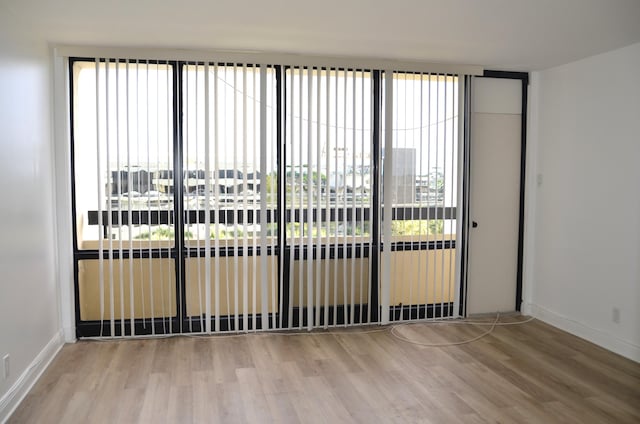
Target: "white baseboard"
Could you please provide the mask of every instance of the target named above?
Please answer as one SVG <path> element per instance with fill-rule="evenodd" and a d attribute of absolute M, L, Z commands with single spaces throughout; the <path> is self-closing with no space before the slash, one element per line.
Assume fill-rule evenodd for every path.
<path fill-rule="evenodd" d="M 76 337 L 75 328 L 71 328 L 65 327 L 63 329 L 64 341 L 63 339 L 64 343 L 74 343 L 77 341 Z"/>
<path fill-rule="evenodd" d="M 521 311 L 522 315 L 533 316 L 532 307 L 533 306 L 529 303 L 522 302 L 521 307 Z"/>
<path fill-rule="evenodd" d="M 525 309 L 523 304 L 523 311 L 530 311 L 529 315 L 560 329 L 591 342 L 597 345 L 627 358 L 636 362 L 640 362 L 640 346 L 616 336 L 603 330 L 591 327 L 536 304 L 527 304 Z"/>
<path fill-rule="evenodd" d="M 62 347 L 64 345 L 62 331 L 56 333 L 53 337 L 36 357 L 23 373 L 19 377 L 11 387 L 0 399 L 0 423 L 5 423 L 35 384 Z"/>

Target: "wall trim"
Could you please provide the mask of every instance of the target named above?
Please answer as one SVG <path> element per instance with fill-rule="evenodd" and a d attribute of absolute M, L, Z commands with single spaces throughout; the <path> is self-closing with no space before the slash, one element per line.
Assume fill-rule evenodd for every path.
<path fill-rule="evenodd" d="M 448 74 L 482 75 L 484 68 L 478 65 L 462 64 L 433 63 L 418 61 L 406 61 L 384 58 L 312 55 L 255 51 L 243 51 L 204 49 L 170 49 L 143 47 L 118 47 L 54 44 L 57 55 L 64 57 L 109 58 L 133 58 L 143 60 L 208 61 L 222 63 L 247 63 L 259 65 L 272 65 L 307 66 L 387 70 L 410 72 L 424 72 Z"/>
<path fill-rule="evenodd" d="M 60 324 L 64 331 L 64 341 L 68 343 L 75 342 L 75 306 L 73 244 L 72 236 L 73 232 L 72 216 L 70 160 L 69 115 L 68 62 L 52 48 L 53 90 L 53 106 L 54 146 L 53 155 L 55 188 L 54 186 L 56 236 L 57 276 Z"/>
<path fill-rule="evenodd" d="M 62 329 L 63 341 L 65 343 L 75 343 L 77 340 L 75 327 L 65 327 Z"/>
<path fill-rule="evenodd" d="M 18 406 L 23 400 L 61 349 L 64 344 L 62 331 L 58 331 L 52 338 L 10 388 L 0 399 L 0 423 L 4 424 L 14 412 Z"/>
<path fill-rule="evenodd" d="M 536 214 L 538 182 L 537 159 L 538 144 L 539 104 L 539 72 L 531 72 L 529 80 L 530 84 L 528 100 L 526 171 L 526 180 L 524 189 L 525 199 L 525 207 L 523 236 L 524 240 L 523 253 L 522 292 L 522 314 L 531 315 L 531 302 L 534 298 L 533 293 L 535 285 Z"/>
<path fill-rule="evenodd" d="M 603 348 L 625 357 L 633 361 L 640 363 L 640 346 L 635 344 L 630 341 L 619 338 L 604 330 L 591 327 L 578 321 L 557 313 L 539 305 L 533 304 L 527 304 L 526 310 L 530 310 L 532 316 L 544 322 L 595 344 Z"/>

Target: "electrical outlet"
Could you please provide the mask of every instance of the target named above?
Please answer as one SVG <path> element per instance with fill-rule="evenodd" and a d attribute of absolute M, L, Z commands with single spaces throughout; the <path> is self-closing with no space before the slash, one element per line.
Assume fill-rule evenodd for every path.
<path fill-rule="evenodd" d="M 621 317 L 620 309 L 616 307 L 615 306 L 612 310 L 612 321 L 615 323 L 620 323 Z"/>
<path fill-rule="evenodd" d="M 10 374 L 10 356 L 11 355 L 7 354 L 3 356 L 3 379 L 5 380 L 9 378 Z"/>

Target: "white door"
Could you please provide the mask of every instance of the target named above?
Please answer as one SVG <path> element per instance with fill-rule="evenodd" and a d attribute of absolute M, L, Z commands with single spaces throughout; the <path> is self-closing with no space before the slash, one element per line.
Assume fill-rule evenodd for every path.
<path fill-rule="evenodd" d="M 470 176 L 469 219 L 472 223 L 469 235 L 469 246 L 467 288 L 467 314 L 475 314 L 514 311 L 516 306 L 520 181 L 522 80 L 476 77 L 473 82 L 470 142 Z"/>

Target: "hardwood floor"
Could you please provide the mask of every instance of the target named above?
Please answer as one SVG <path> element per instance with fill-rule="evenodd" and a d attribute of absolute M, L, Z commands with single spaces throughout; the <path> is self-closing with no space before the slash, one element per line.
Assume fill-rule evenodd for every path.
<path fill-rule="evenodd" d="M 473 343 L 438 348 L 418 346 L 400 341 L 390 334 L 389 328 L 371 327 L 364 329 L 338 330 L 331 334 L 295 335 L 246 335 L 230 338 L 179 337 L 153 340 L 85 341 L 65 346 L 38 383 L 10 419 L 8 423 L 218 423 L 307 422 L 330 423 L 354 422 L 445 423 L 463 422 L 566 423 L 640 423 L 640 365 L 535 320 L 524 324 L 496 327 L 492 333 Z M 489 328 L 469 325 L 418 324 L 400 327 L 396 330 L 405 337 L 431 343 L 454 342 L 473 338 Z M 512 315 L 500 321 L 517 321 L 525 318 Z"/>

